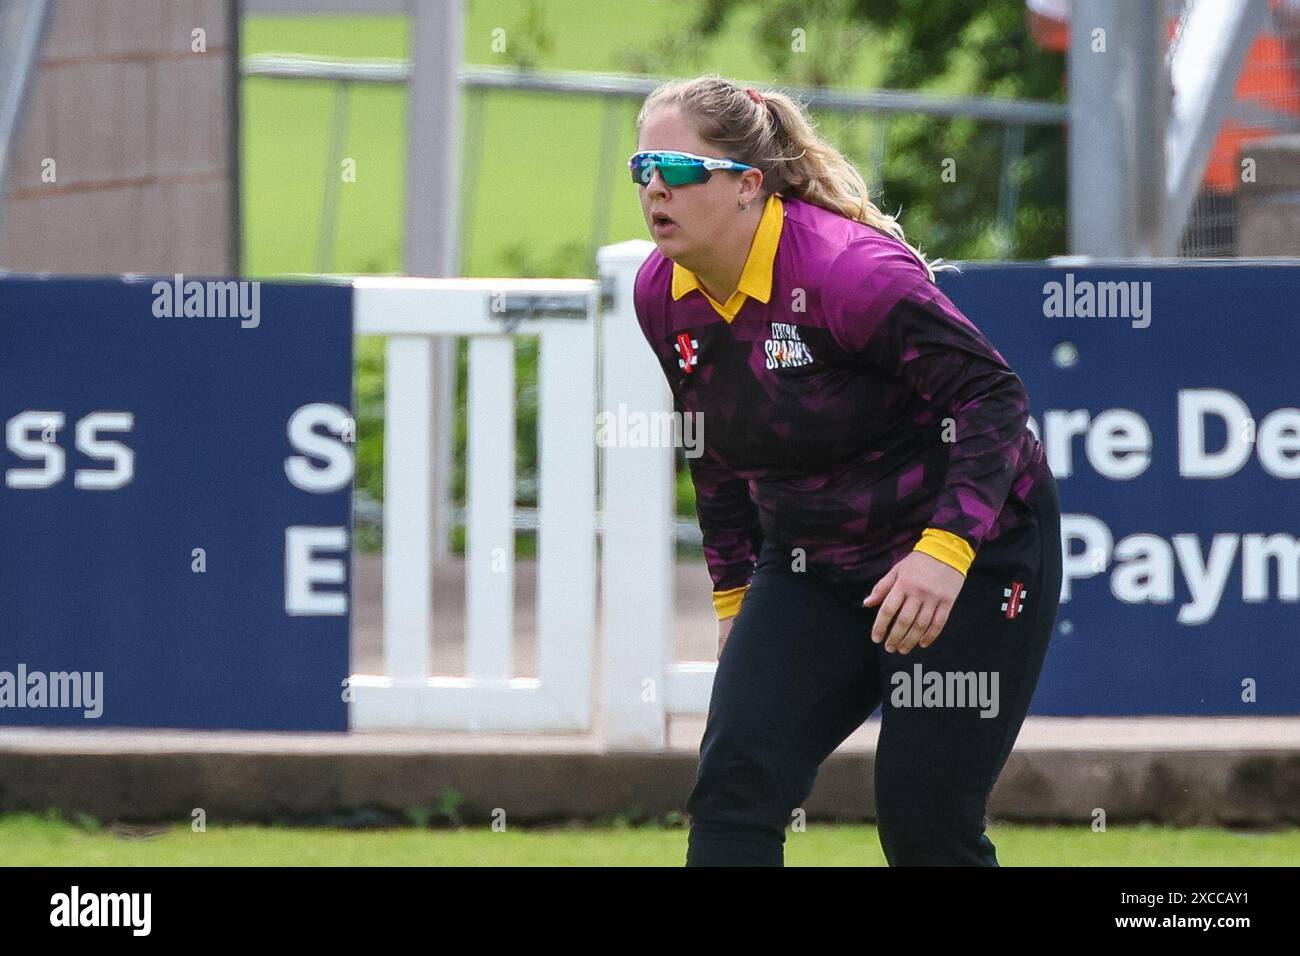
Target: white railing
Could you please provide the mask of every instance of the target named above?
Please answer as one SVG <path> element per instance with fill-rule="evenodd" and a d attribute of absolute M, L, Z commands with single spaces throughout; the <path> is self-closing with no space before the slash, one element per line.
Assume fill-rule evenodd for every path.
<path fill-rule="evenodd" d="M 602 646 L 601 695 L 604 745 L 609 749 L 661 749 L 665 744 L 671 688 L 666 678 L 673 655 L 675 596 L 673 516 L 674 510 L 674 449 L 651 442 L 639 447 L 618 441 L 601 449 L 602 540 Z M 637 270 L 653 246 L 649 241 L 633 240 L 599 250 L 597 260 L 602 282 L 611 295 L 601 328 L 602 411 L 617 415 L 621 407 L 629 412 L 650 415 L 672 408 L 670 390 L 639 326 L 633 305 L 633 288 Z"/>
<path fill-rule="evenodd" d="M 353 282 L 355 334 L 386 336 L 383 604 L 384 675 L 352 675 L 352 728 L 424 728 L 471 730 L 588 730 L 591 722 L 591 676 L 595 638 L 595 323 L 598 285 L 588 280 L 357 279 Z M 432 341 L 437 336 L 469 336 L 466 544 L 466 673 L 461 678 L 431 675 L 432 571 Z M 539 397 L 538 678 L 516 678 L 513 666 L 513 512 L 515 480 L 514 335 L 539 335 Z"/>
<path fill-rule="evenodd" d="M 675 625 L 674 526 L 675 503 L 674 448 L 651 443 L 650 447 L 609 447 L 602 449 L 602 497 L 604 528 L 602 562 L 604 663 L 602 681 L 605 722 L 603 742 L 607 749 L 662 749 L 667 743 L 667 720 L 674 715 L 706 715 L 717 661 L 677 661 L 674 652 Z M 636 240 L 600 249 L 598 260 L 602 282 L 612 293 L 612 302 L 603 315 L 601 362 L 603 382 L 602 408 L 614 414 L 621 406 L 652 421 L 673 411 L 671 394 L 661 370 L 640 329 L 633 305 L 633 286 L 638 268 L 653 248 L 652 242 Z"/>
<path fill-rule="evenodd" d="M 355 334 L 387 336 L 383 590 L 384 675 L 353 675 L 353 728 L 599 732 L 605 749 L 658 750 L 665 746 L 670 715 L 706 714 L 715 662 L 675 662 L 674 449 L 669 442 L 632 440 L 613 430 L 614 441 L 597 446 L 597 381 L 600 411 L 655 422 L 672 412 L 671 392 L 638 324 L 633 305 L 634 275 L 654 245 L 639 239 L 599 250 L 600 283 L 582 280 L 427 279 L 357 279 L 354 283 Z M 431 663 L 432 338 L 440 335 L 469 336 L 466 541 L 466 674 L 460 677 L 432 676 Z M 521 678 L 513 675 L 514 335 L 540 335 L 538 569 L 539 677 Z M 600 667 L 595 675 L 597 581 L 595 547 L 598 516 L 600 531 Z M 598 698 L 602 720 L 595 728 L 591 708 Z"/>

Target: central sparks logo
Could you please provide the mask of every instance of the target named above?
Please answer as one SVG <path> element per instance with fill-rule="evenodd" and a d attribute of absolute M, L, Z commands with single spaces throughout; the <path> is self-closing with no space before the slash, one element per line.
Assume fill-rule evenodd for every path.
<path fill-rule="evenodd" d="M 797 326 L 785 323 L 772 322 L 769 340 L 764 342 L 767 369 L 797 367 L 812 363 L 813 358 L 806 344 L 801 340 Z"/>

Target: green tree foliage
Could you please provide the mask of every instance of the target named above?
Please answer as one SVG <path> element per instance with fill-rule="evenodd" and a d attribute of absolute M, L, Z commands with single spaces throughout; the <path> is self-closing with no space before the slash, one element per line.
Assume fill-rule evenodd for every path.
<path fill-rule="evenodd" d="M 738 0 L 706 0 L 698 5 L 688 33 L 697 45 L 732 30 L 741 19 L 753 22 L 753 42 L 773 74 L 789 86 L 842 87 L 864 56 L 881 57 L 880 88 L 1064 102 L 1064 57 L 1037 49 L 1029 34 L 1022 0 Z M 873 117 L 864 137 L 860 123 L 845 124 L 820 116 L 823 134 L 856 162 L 873 188 L 873 200 L 887 212 L 899 214 L 910 239 L 918 241 L 929 255 L 949 258 L 1040 258 L 1066 252 L 1064 129 L 1037 125 L 1025 127 L 1022 151 L 1005 176 L 1002 168 L 1007 132 L 999 123 L 897 114 Z M 1018 192 L 1009 234 L 998 230 L 998 200 L 1010 186 Z"/>

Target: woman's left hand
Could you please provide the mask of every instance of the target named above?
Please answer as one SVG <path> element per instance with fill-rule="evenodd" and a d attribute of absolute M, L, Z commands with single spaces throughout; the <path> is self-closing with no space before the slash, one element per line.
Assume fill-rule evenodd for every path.
<path fill-rule="evenodd" d="M 953 567 L 923 552 L 913 551 L 893 567 L 876 585 L 863 603 L 864 608 L 880 604 L 871 634 L 872 642 L 879 643 L 885 639 L 885 651 L 906 654 L 915 646 L 926 647 L 935 641 L 947 621 L 949 612 L 965 580 L 965 575 Z"/>

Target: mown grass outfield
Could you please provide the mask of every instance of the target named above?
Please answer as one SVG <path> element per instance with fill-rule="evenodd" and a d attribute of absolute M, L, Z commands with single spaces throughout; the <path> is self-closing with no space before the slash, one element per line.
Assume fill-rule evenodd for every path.
<path fill-rule="evenodd" d="M 614 824 L 600 827 L 511 828 L 497 833 L 488 828 L 359 830 L 244 826 L 212 826 L 198 834 L 183 824 L 155 831 L 72 824 L 34 816 L 0 816 L 0 866 L 216 866 L 239 865 L 274 866 L 682 866 L 688 833 L 680 826 Z M 1300 862 L 1300 829 L 1261 833 L 1140 826 L 1111 827 L 1107 832 L 1093 832 L 1087 825 L 1070 828 L 1000 825 L 989 828 L 1003 866 L 1283 866 Z M 811 824 L 804 833 L 787 833 L 786 864 L 792 866 L 885 866 L 876 831 L 873 826 Z"/>

